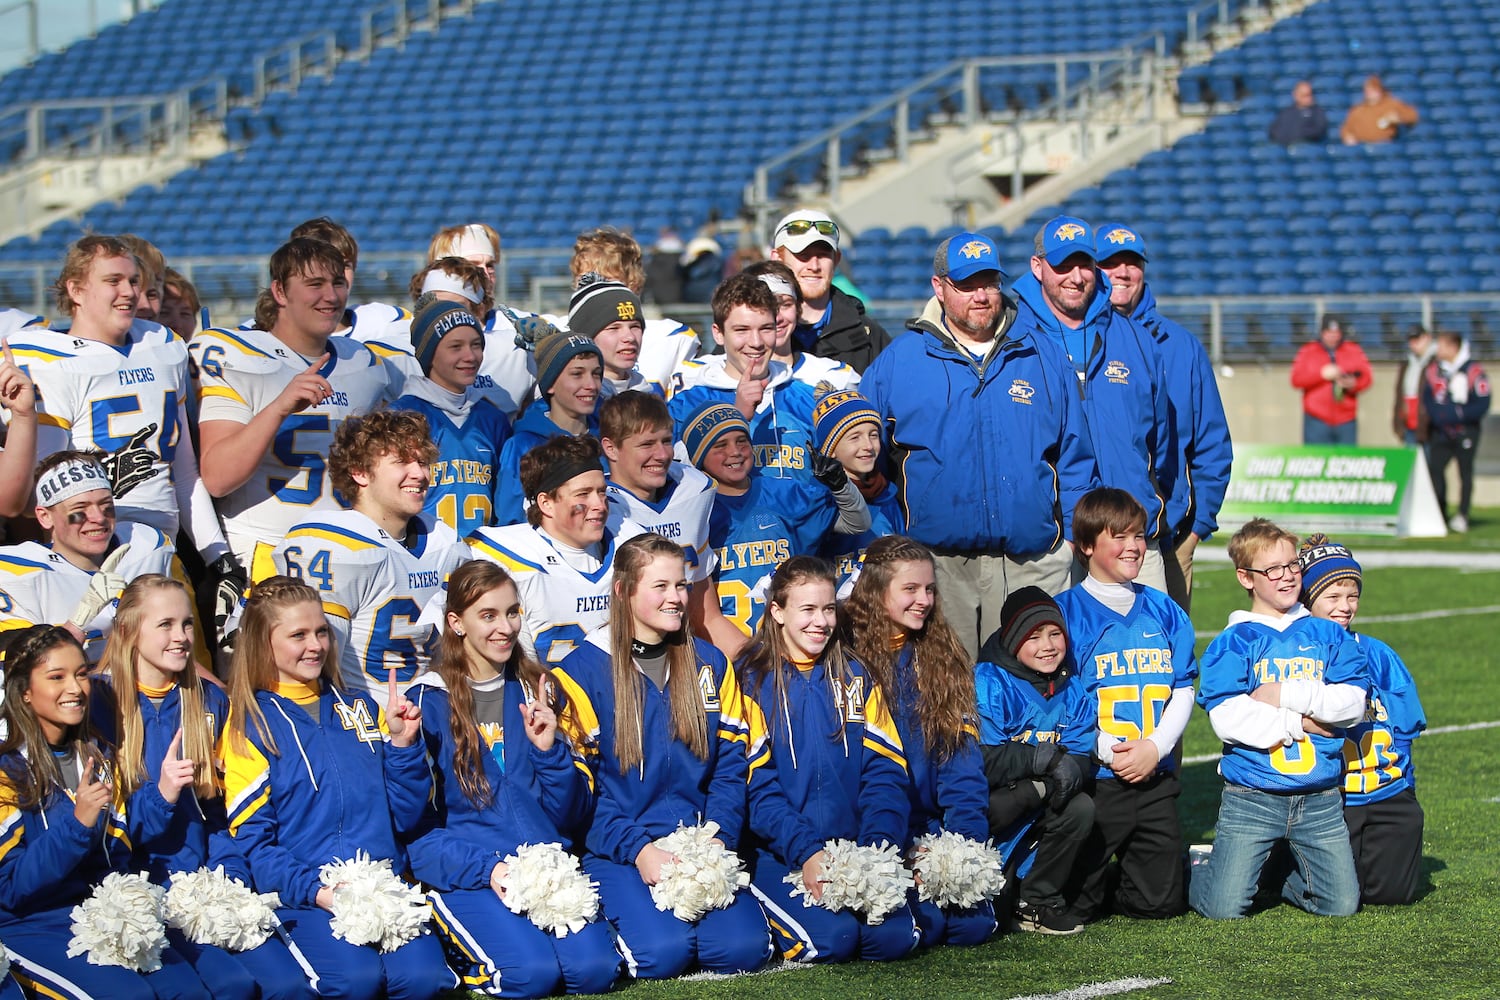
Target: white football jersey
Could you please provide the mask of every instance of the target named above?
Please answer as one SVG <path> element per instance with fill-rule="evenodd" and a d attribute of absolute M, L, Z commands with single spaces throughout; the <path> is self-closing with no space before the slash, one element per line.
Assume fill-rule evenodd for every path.
<path fill-rule="evenodd" d="M 716 556 L 709 540 L 709 524 L 717 492 L 713 480 L 691 465 L 675 460 L 669 468 L 667 485 L 660 501 L 646 501 L 611 481 L 607 487 L 610 508 L 609 525 L 615 532 L 625 520 L 633 521 L 642 531 L 657 533 L 682 546 L 686 555 L 688 581 L 695 584 L 709 578 L 716 566 Z"/>
<path fill-rule="evenodd" d="M 495 562 L 507 570 L 516 582 L 523 610 L 522 645 L 544 665 L 557 665 L 582 642 L 587 633 L 608 622 L 614 556 L 618 545 L 641 532 L 641 528 L 628 520 L 606 530 L 598 567 L 583 571 L 570 564 L 556 543 L 545 533 L 526 524 L 480 528 L 467 538 L 473 556 Z"/>
<path fill-rule="evenodd" d="M 515 328 L 503 314 L 491 311 L 484 324 L 484 354 L 472 389 L 479 395 L 488 400 L 509 417 L 513 417 L 535 386 L 534 361 L 530 352 L 515 345 Z M 373 324 L 355 325 L 349 334 L 368 346 L 385 361 L 398 369 L 406 379 L 424 375 L 414 354 L 410 338 L 410 313 L 379 326 Z"/>
<path fill-rule="evenodd" d="M 362 512 L 339 509 L 312 517 L 294 526 L 273 553 L 274 571 L 297 577 L 319 592 L 324 609 L 337 638 L 341 672 L 347 686 L 369 690 L 383 701 L 390 668 L 396 668 L 399 682 L 406 683 L 428 666 L 432 627 L 418 624 L 424 603 L 443 589 L 451 572 L 472 557 L 453 529 L 422 514 L 412 520 L 406 539 L 397 541 Z"/>
<path fill-rule="evenodd" d="M 97 448 L 107 453 L 118 520 L 146 523 L 175 538 L 179 524 L 179 502 L 172 467 L 179 448 L 192 448 L 184 423 L 189 380 L 186 344 L 175 333 L 155 323 L 135 320 L 122 347 L 33 327 L 13 335 L 9 341 L 16 362 L 30 373 L 39 395 L 37 455 L 40 459 L 60 450 Z"/>
<path fill-rule="evenodd" d="M 248 482 L 218 501 L 228 543 L 254 580 L 268 576 L 270 551 L 292 527 L 317 511 L 341 509 L 325 466 L 335 431 L 346 417 L 366 414 L 393 397 L 390 369 L 365 346 L 347 337 L 330 337 L 326 349 L 334 355 L 321 372 L 334 390 L 328 401 L 287 417 Z M 244 424 L 271 404 L 286 386 L 311 363 L 268 332 L 211 328 L 194 337 L 200 375 L 200 422 L 223 420 Z"/>
<path fill-rule="evenodd" d="M 7 335 L 22 329 L 46 325 L 45 318 L 22 310 L 11 308 L 0 308 L 0 336 Z"/>
<path fill-rule="evenodd" d="M 69 620 L 95 574 L 76 567 L 45 544 L 28 542 L 0 548 L 0 632 L 42 624 L 60 624 Z M 148 573 L 169 575 L 175 547 L 160 530 L 140 523 L 116 522 L 115 544 L 128 543 L 130 548 L 114 572 L 129 581 Z M 85 652 L 90 663 L 98 661 L 114 621 L 115 603 L 110 603 L 85 629 Z"/>
<path fill-rule="evenodd" d="M 636 368 L 645 376 L 647 381 L 655 383 L 670 391 L 672 374 L 680 364 L 696 356 L 701 346 L 697 333 L 690 327 L 673 319 L 661 318 L 646 321 Z"/>
<path fill-rule="evenodd" d="M 831 386 L 833 390 L 839 391 L 858 388 L 860 381 L 860 374 L 851 367 L 843 362 L 802 352 L 796 359 L 792 367 L 792 377 L 816 389 L 823 384 Z"/>

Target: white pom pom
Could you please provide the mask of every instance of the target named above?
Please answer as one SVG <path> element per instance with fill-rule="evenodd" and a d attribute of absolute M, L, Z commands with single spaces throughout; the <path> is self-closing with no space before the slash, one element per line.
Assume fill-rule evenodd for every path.
<path fill-rule="evenodd" d="M 9 973 L 11 963 L 8 952 L 2 943 L 0 943 L 0 980 L 3 980 Z"/>
<path fill-rule="evenodd" d="M 581 870 L 577 857 L 563 850 L 559 843 L 522 844 L 514 854 L 504 858 L 508 870 L 502 881 L 504 892 L 502 900 L 511 911 L 526 916 L 534 925 L 560 938 L 583 927 L 597 915 L 599 904 L 597 885 Z"/>
<path fill-rule="evenodd" d="M 216 946 L 234 952 L 250 950 L 264 943 L 274 931 L 277 922 L 274 910 L 282 905 L 276 893 L 257 894 L 242 882 L 225 875 L 223 866 L 210 870 L 205 867 L 193 872 L 174 872 L 165 898 L 164 915 L 168 926 L 181 930 L 189 939 L 199 944 Z"/>
<path fill-rule="evenodd" d="M 999 894 L 1006 882 L 1003 872 L 1003 858 L 990 842 L 981 843 L 949 831 L 943 831 L 936 835 L 923 835 L 915 840 L 913 855 L 913 866 L 919 878 L 918 890 L 919 898 L 942 907 L 970 908 Z"/>
<path fill-rule="evenodd" d="M 163 889 L 151 883 L 145 874 L 110 873 L 86 900 L 71 910 L 71 936 L 67 952 L 68 958 L 86 953 L 89 964 L 119 966 L 141 972 L 153 972 L 161 968 L 161 952 L 167 945 L 162 914 Z"/>
<path fill-rule="evenodd" d="M 319 869 L 322 885 L 333 888 L 331 929 L 335 936 L 356 945 L 377 945 L 382 952 L 391 952 L 427 931 L 430 908 L 422 890 L 408 884 L 395 874 L 389 861 L 373 861 L 361 850 L 353 859 L 332 862 Z"/>
<path fill-rule="evenodd" d="M 686 826 L 680 824 L 677 830 L 655 842 L 655 846 L 680 860 L 662 866 L 660 881 L 650 889 L 656 909 L 664 911 L 671 910 L 678 919 L 689 923 L 697 921 L 710 911 L 727 907 L 734 901 L 736 890 L 749 885 L 749 876 L 744 872 L 742 861 L 715 839 L 721 829 L 716 822 L 710 821 L 702 825 Z"/>
<path fill-rule="evenodd" d="M 823 849 L 827 855 L 823 893 L 821 899 L 815 902 L 803 883 L 800 869 L 789 874 L 783 880 L 794 886 L 794 895 L 804 895 L 804 906 L 820 905 L 829 910 L 851 909 L 863 913 L 868 924 L 877 925 L 906 902 L 907 891 L 912 885 L 912 875 L 903 865 L 899 850 L 895 846 L 883 841 L 879 847 L 865 847 L 845 838 L 827 841 Z"/>

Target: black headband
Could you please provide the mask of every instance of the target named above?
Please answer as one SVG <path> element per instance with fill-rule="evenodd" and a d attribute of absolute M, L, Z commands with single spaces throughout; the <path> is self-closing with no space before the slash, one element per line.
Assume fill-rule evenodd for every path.
<path fill-rule="evenodd" d="M 532 502 L 542 493 L 550 493 L 577 476 L 591 472 L 603 473 L 602 465 L 597 458 L 571 460 L 554 465 L 546 469 L 537 485 L 536 490 L 529 493 L 527 499 Z"/>

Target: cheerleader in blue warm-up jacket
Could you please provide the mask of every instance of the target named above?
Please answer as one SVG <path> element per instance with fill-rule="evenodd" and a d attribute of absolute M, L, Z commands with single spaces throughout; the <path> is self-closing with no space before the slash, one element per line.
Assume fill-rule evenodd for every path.
<path fill-rule="evenodd" d="M 0 938 L 10 956 L 12 973 L 32 995 L 73 1000 L 102 997 L 148 1000 L 155 998 L 209 998 L 212 994 L 183 957 L 170 947 L 162 951 L 162 968 L 145 976 L 123 967 L 91 964 L 85 955 L 68 957 L 72 906 L 83 901 L 109 873 L 132 871 L 132 837 L 153 840 L 166 832 L 173 805 L 192 780 L 194 761 L 173 759 L 162 764 L 163 777 L 129 801 L 130 816 L 112 784 L 105 752 L 92 738 L 88 721 L 91 684 L 82 648 L 64 628 L 39 625 L 12 634 L 4 657 L 4 702 L 0 717 L 8 733 L 0 744 Z"/>
<path fill-rule="evenodd" d="M 826 840 L 843 837 L 867 846 L 906 844 L 909 809 L 906 765 L 901 742 L 879 689 L 835 639 L 836 611 L 833 567 L 822 559 L 798 555 L 783 563 L 773 575 L 767 596 L 767 611 L 739 668 L 750 717 L 750 827 L 757 840 L 752 887 L 764 907 L 784 958 L 808 962 L 840 962 L 856 957 L 880 961 L 904 956 L 919 943 L 914 915 L 907 903 L 873 926 L 857 913 L 805 906 L 783 877 L 800 868 L 805 886 L 821 898 Z"/>
<path fill-rule="evenodd" d="M 744 704 L 733 672 L 718 649 L 693 637 L 687 617 L 688 597 L 685 556 L 680 546 L 659 535 L 646 533 L 622 545 L 615 556 L 611 626 L 593 632 L 554 672 L 566 698 L 563 727 L 588 760 L 596 789 L 595 815 L 585 838 L 584 870 L 597 881 L 605 915 L 614 927 L 631 974 L 639 978 L 670 977 L 694 965 L 723 973 L 758 969 L 771 958 L 771 940 L 763 913 L 748 890 L 740 890 L 728 908 L 713 910 L 691 924 L 655 907 L 649 891 L 672 856 L 654 845 L 681 825 L 716 822 L 725 847 L 734 850 L 745 818 L 746 772 Z"/>
<path fill-rule="evenodd" d="M 457 977 L 446 967 L 437 937 L 425 933 L 387 954 L 334 937 L 330 925 L 333 890 L 320 884 L 320 866 L 365 852 L 374 860 L 390 860 L 398 874 L 406 870 L 406 856 L 397 839 L 419 825 L 432 787 L 418 709 L 395 691 L 394 671 L 385 716 L 367 694 L 342 690 L 332 638 L 317 592 L 289 577 L 273 577 L 258 583 L 245 607 L 232 666 L 231 715 L 222 746 L 229 829 L 252 871 L 257 892 L 278 892 L 283 906 L 277 913 L 311 968 L 314 989 L 323 996 L 427 998 L 458 985 Z"/>
<path fill-rule="evenodd" d="M 559 843 L 566 847 L 581 833 L 591 805 L 588 773 L 557 732 L 556 691 L 548 676 L 520 647 L 521 609 L 517 587 L 503 568 L 481 559 L 456 569 L 447 585 L 446 620 L 439 651 L 430 670 L 419 676 L 407 695 L 419 708 L 437 786 L 432 808 L 409 852 L 414 875 L 428 887 L 450 958 L 467 986 L 503 997 L 550 996 L 560 991 L 595 993 L 606 991 L 618 976 L 620 959 L 602 919 L 560 938 L 542 930 L 501 902 L 505 859 L 523 844 Z"/>
<path fill-rule="evenodd" d="M 911 811 L 905 848 L 910 850 L 916 837 L 948 831 L 982 843 L 990 838 L 987 816 L 988 791 L 978 741 L 973 666 L 959 639 L 944 619 L 936 583 L 932 551 L 907 537 L 893 535 L 873 540 L 863 558 L 863 569 L 844 608 L 853 653 L 886 696 L 905 755 L 910 779 L 907 786 Z M 999 926 L 989 901 L 970 908 L 940 908 L 935 902 L 913 903 L 924 945 L 983 943 Z"/>
<path fill-rule="evenodd" d="M 178 797 L 165 834 L 147 843 L 136 837 L 133 870 L 144 870 L 152 881 L 167 888 L 172 872 L 188 872 L 221 863 L 209 855 L 210 836 L 227 826 L 217 772 L 211 763 L 228 715 L 228 699 L 219 687 L 201 682 L 194 663 L 192 605 L 184 584 L 163 575 L 149 574 L 135 579 L 120 596 L 114 627 L 97 670 L 111 684 L 99 686 L 90 705 L 98 727 L 116 747 L 115 776 L 118 792 L 128 801 L 153 794 L 149 787 L 161 778 L 161 766 L 171 752 L 194 763 L 191 786 Z M 193 942 L 176 929 L 168 929 L 168 939 L 220 998 L 311 998 L 315 995 L 295 958 L 280 938 L 273 936 L 257 948 L 238 954 Z M 118 696 L 133 690 L 136 698 Z"/>

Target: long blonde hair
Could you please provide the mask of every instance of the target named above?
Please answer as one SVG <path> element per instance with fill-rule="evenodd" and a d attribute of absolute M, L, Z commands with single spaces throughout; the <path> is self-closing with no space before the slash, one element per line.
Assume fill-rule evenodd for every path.
<path fill-rule="evenodd" d="M 948 761 L 965 744 L 964 724 L 977 716 L 973 661 L 944 616 L 939 594 L 935 591 L 932 606 L 921 630 L 904 634 L 913 647 L 909 677 L 897 677 L 896 669 L 900 648 L 892 649 L 892 633 L 897 629 L 886 612 L 885 597 L 898 569 L 903 564 L 924 562 L 936 569 L 933 554 L 926 546 L 907 537 L 895 535 L 876 539 L 866 550 L 861 573 L 842 609 L 852 651 L 882 692 L 894 715 L 903 683 L 914 686 L 916 695 L 916 719 L 928 754 L 939 763 Z"/>
<path fill-rule="evenodd" d="M 98 670 L 109 675 L 114 687 L 116 730 L 116 783 L 126 800 L 149 779 L 144 755 L 144 727 L 138 694 L 139 637 L 144 623 L 144 605 L 150 593 L 172 591 L 181 595 L 191 612 L 192 604 L 185 585 L 161 574 L 147 574 L 133 580 L 120 597 L 114 625 L 103 652 Z M 204 710 L 202 683 L 191 660 L 175 681 L 179 690 L 180 723 L 183 733 L 182 754 L 195 763 L 194 793 L 201 799 L 211 799 L 220 794 L 213 762 L 214 735 Z"/>
<path fill-rule="evenodd" d="M 634 621 L 628 604 L 639 585 L 645 569 L 659 555 L 686 562 L 683 548 L 661 535 L 650 532 L 633 537 L 616 551 L 612 589 L 610 631 L 615 724 L 614 747 L 622 774 L 643 764 L 644 685 L 648 682 L 634 665 L 632 651 Z M 667 672 L 666 687 L 670 705 L 672 735 L 690 749 L 701 761 L 708 758 L 708 733 L 706 712 L 698 685 L 696 648 L 685 607 L 680 632 L 668 638 L 666 650 Z"/>
<path fill-rule="evenodd" d="M 243 753 L 246 749 L 247 719 L 252 722 L 258 735 L 272 754 L 279 756 L 279 751 L 256 699 L 256 692 L 275 689 L 279 677 L 271 644 L 271 633 L 287 609 L 299 604 L 310 603 L 322 607 L 317 591 L 293 577 L 277 575 L 255 584 L 244 609 L 230 668 L 230 714 L 227 729 L 234 751 Z M 328 653 L 322 666 L 321 679 L 329 687 L 342 688 L 336 642 L 330 632 Z"/>

